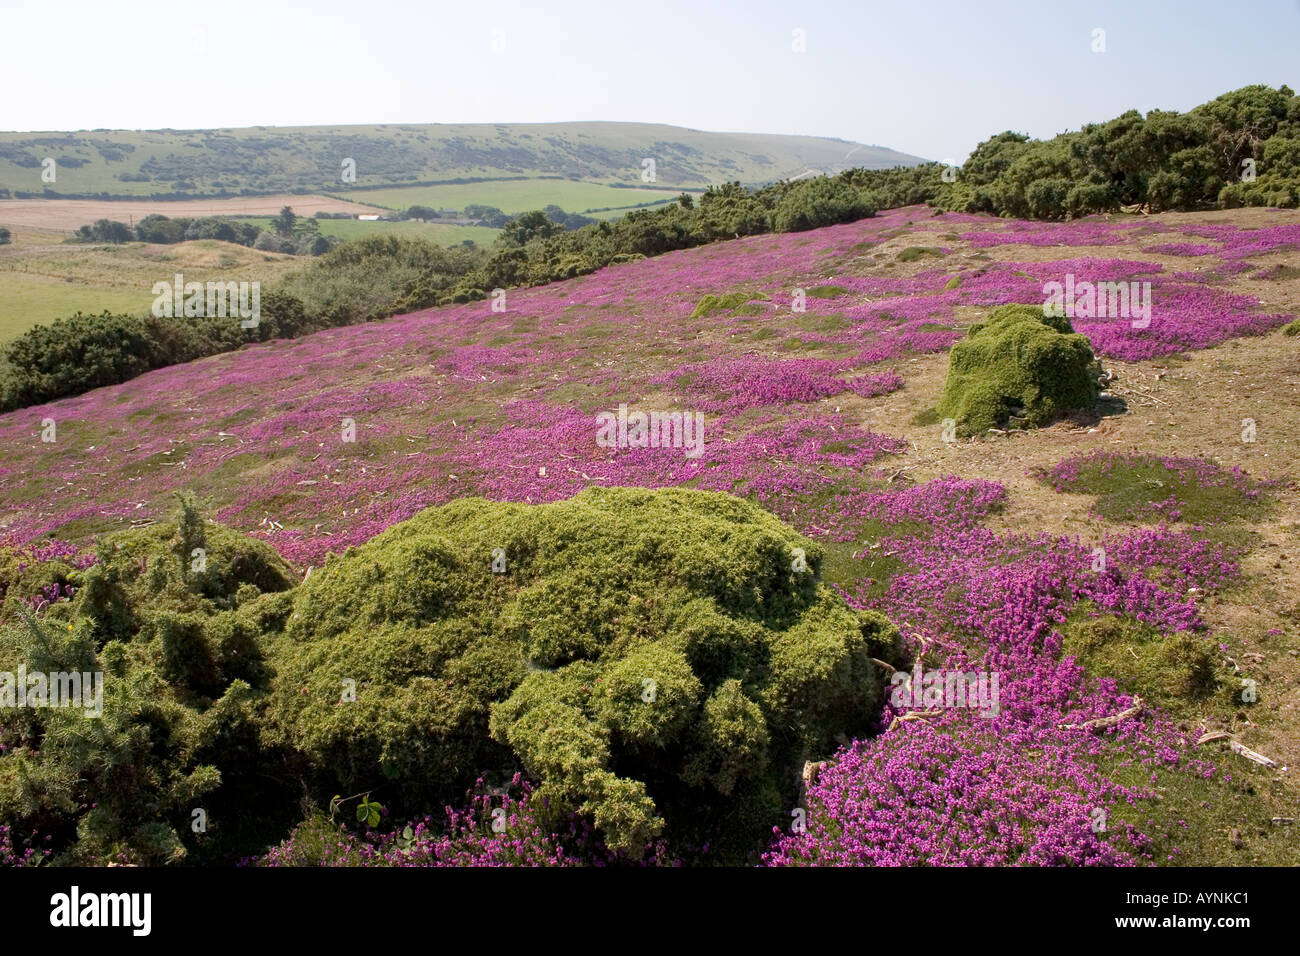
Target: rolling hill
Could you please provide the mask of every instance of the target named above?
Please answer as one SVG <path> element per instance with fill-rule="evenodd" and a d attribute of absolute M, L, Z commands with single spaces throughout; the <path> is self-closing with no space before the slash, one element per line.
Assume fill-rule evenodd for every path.
<path fill-rule="evenodd" d="M 541 124 L 448 124 L 296 127 L 193 130 L 42 132 L 0 132 L 0 189 L 18 197 L 193 197 L 287 191 L 357 194 L 373 188 L 487 180 L 553 178 L 579 180 L 645 189 L 697 188 L 733 180 L 753 184 L 853 167 L 880 168 L 917 165 L 924 159 L 879 146 L 808 136 L 708 132 L 658 124 L 599 122 Z M 643 159 L 655 159 L 655 182 L 642 181 Z M 343 161 L 355 160 L 355 182 L 343 182 Z M 54 183 L 41 179 L 46 158 L 55 160 Z"/>

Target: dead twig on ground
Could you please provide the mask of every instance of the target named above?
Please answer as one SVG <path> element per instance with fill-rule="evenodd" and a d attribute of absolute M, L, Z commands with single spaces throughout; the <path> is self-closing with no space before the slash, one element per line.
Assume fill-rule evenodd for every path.
<path fill-rule="evenodd" d="M 933 708 L 923 711 L 912 711 L 896 716 L 891 722 L 887 729 L 887 732 L 895 729 L 900 723 L 932 718 L 940 715 L 943 711 L 938 708 Z"/>
<path fill-rule="evenodd" d="M 1097 730 L 1114 726 L 1126 719 L 1137 715 L 1143 711 L 1145 704 L 1144 699 L 1135 695 L 1133 705 L 1120 713 L 1107 717 L 1091 719 L 1080 724 L 1059 724 L 1058 729 L 1076 729 Z"/>
<path fill-rule="evenodd" d="M 1230 733 L 1220 731 L 1208 733 L 1199 738 L 1197 742 L 1198 746 L 1205 743 L 1226 740 L 1232 751 L 1251 761 L 1266 767 L 1274 767 L 1278 766 L 1276 761 L 1240 743 Z"/>

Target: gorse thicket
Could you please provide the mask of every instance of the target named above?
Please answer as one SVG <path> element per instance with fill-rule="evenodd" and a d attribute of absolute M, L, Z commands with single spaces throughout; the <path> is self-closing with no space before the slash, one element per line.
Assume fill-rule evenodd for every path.
<path fill-rule="evenodd" d="M 371 793 L 386 806 L 409 815 L 442 807 L 481 777 L 506 782 L 522 771 L 541 784 L 536 796 L 553 814 L 582 813 L 595 824 L 607 848 L 634 860 L 656 839 L 747 856 L 790 814 L 803 761 L 830 755 L 840 734 L 864 734 L 883 700 L 878 658 L 900 658 L 900 632 L 875 612 L 853 611 L 820 578 L 823 550 L 750 502 L 721 493 L 679 489 L 592 488 L 569 500 L 534 506 L 469 498 L 425 511 L 328 561 L 302 584 L 268 545 L 201 519 L 188 501 L 175 522 L 103 538 L 98 563 L 78 573 L 59 562 L 53 572 L 77 588 L 74 597 L 0 627 L 0 670 L 104 671 L 103 715 L 91 720 L 75 708 L 16 708 L 0 728 L 0 824 L 51 838 L 48 849 L 57 862 L 162 864 L 260 850 L 285 834 L 308 805 L 323 813 L 334 793 Z M 200 809 L 206 826 L 190 825 Z"/>
<path fill-rule="evenodd" d="M 81 572 L 55 561 L 53 573 L 76 590 L 73 600 L 56 602 L 40 619 L 22 612 L 18 594 L 7 593 L 5 626 L 0 626 L 0 672 L 103 672 L 102 716 L 91 718 L 78 707 L 8 707 L 0 733 L 0 820 L 18 831 L 47 836 L 46 848 L 58 862 L 85 865 L 120 863 L 156 865 L 179 861 L 199 849 L 192 823 L 196 808 L 222 822 L 207 845 L 237 838 L 247 825 L 258 831 L 283 813 L 269 794 L 285 792 L 265 771 L 270 764 L 259 740 L 258 714 L 272 673 L 265 659 L 265 636 L 283 625 L 296 576 L 269 545 L 224 528 L 203 523 L 187 501 L 176 523 L 104 537 L 99 546 L 97 563 Z"/>
<path fill-rule="evenodd" d="M 1035 219 L 1064 219 L 1141 204 L 1153 211 L 1250 206 L 1295 207 L 1300 201 L 1300 99 L 1287 87 L 1250 86 L 1225 94 L 1186 113 L 1154 110 L 1144 116 L 1134 109 L 1115 119 L 1040 142 L 1008 130 L 981 143 L 960 170 L 955 182 L 941 186 L 931 201 L 941 209 Z"/>

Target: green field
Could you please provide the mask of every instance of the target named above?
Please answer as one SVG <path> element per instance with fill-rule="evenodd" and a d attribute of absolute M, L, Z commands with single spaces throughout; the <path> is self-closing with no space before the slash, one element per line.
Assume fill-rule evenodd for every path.
<path fill-rule="evenodd" d="M 319 219 L 320 234 L 351 240 L 373 235 L 394 233 L 403 236 L 419 236 L 442 246 L 455 245 L 467 239 L 481 246 L 490 246 L 499 233 L 499 230 L 475 226 L 459 226 L 435 223 Z M 240 222 L 254 223 L 265 229 L 270 229 L 271 217 L 237 217 Z"/>
<path fill-rule="evenodd" d="M 640 203 L 654 203 L 675 200 L 681 189 L 619 188 L 600 183 L 550 179 L 525 179 L 466 184 L 331 192 L 337 197 L 402 211 L 415 204 L 460 210 L 471 204 L 493 206 L 508 214 L 540 209 L 549 204 L 557 205 L 567 212 L 585 214 L 594 209 L 610 209 L 609 216 L 618 216 Z"/>
<path fill-rule="evenodd" d="M 153 283 L 170 280 L 179 271 L 190 281 L 206 281 L 220 278 L 238 281 L 260 281 L 266 286 L 305 263 L 303 258 L 262 252 L 214 240 L 201 240 L 166 246 L 132 243 L 117 245 L 61 244 L 62 234 L 15 230 L 13 244 L 0 246 L 0 341 L 5 341 L 33 327 L 82 311 L 96 313 L 101 311 L 146 312 L 154 301 Z"/>
<path fill-rule="evenodd" d="M 98 287 L 74 280 L 0 272 L 0 342 L 16 337 L 31 328 L 78 312 L 97 313 L 106 309 L 115 312 L 137 312 L 147 310 L 153 300 L 147 289 L 142 293 L 138 290 Z"/>

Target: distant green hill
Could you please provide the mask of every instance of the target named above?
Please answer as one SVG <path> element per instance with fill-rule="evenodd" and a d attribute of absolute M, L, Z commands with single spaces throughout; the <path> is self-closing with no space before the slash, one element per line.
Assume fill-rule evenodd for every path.
<path fill-rule="evenodd" d="M 734 180 L 751 185 L 818 172 L 832 173 L 855 166 L 874 169 L 917 165 L 923 159 L 882 147 L 808 136 L 705 132 L 657 124 L 584 122 L 580 123 L 256 127 L 243 129 L 0 133 L 0 188 L 15 196 L 140 197 L 188 197 L 292 191 L 363 195 L 368 188 L 486 180 L 554 177 L 640 188 L 697 188 Z M 43 160 L 55 159 L 55 182 L 42 181 Z M 355 160 L 355 183 L 343 180 L 343 162 Z M 654 159 L 655 182 L 642 180 L 645 159 Z"/>

